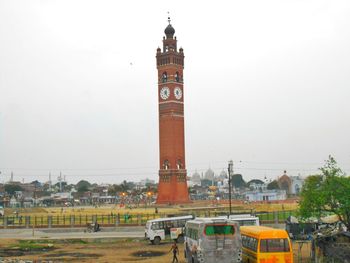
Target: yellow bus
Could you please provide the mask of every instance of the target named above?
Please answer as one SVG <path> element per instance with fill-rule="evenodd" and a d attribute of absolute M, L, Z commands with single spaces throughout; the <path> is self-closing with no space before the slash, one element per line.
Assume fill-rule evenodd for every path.
<path fill-rule="evenodd" d="M 292 245 L 287 232 L 281 229 L 276 229 L 268 227 L 258 226 L 240 226 L 242 241 L 242 261 L 248 263 L 293 263 L 293 254 Z"/>

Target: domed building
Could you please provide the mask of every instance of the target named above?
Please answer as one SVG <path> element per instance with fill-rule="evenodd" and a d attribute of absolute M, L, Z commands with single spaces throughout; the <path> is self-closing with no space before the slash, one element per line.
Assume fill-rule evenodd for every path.
<path fill-rule="evenodd" d="M 214 171 L 210 168 L 205 172 L 204 176 L 204 180 L 205 179 L 209 180 L 214 181 L 215 176 Z"/>
<path fill-rule="evenodd" d="M 304 183 L 304 180 L 300 175 L 296 176 L 288 176 L 285 170 L 284 173 L 281 177 L 278 178 L 277 182 L 280 188 L 281 189 L 286 191 L 287 195 L 297 195 L 299 194 Z"/>
<path fill-rule="evenodd" d="M 224 170 L 222 170 L 218 178 L 219 178 L 220 181 L 224 181 L 223 180 L 228 178 L 228 175 L 226 171 Z"/>
<path fill-rule="evenodd" d="M 285 170 L 284 173 L 280 178 L 279 177 L 277 182 L 279 186 L 279 187 L 281 190 L 285 190 L 287 194 L 287 195 L 291 193 L 291 189 L 292 181 L 291 179 L 287 174 Z"/>
<path fill-rule="evenodd" d="M 191 179 L 192 185 L 199 185 L 200 187 L 201 183 L 201 178 L 200 174 L 196 171 L 195 172 L 192 176 Z"/>

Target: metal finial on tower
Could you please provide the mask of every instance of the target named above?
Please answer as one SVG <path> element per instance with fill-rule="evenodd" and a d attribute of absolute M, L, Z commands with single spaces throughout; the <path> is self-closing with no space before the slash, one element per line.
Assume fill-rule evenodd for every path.
<path fill-rule="evenodd" d="M 171 22 L 169 11 L 167 12 L 168 14 L 168 22 L 170 26 Z"/>

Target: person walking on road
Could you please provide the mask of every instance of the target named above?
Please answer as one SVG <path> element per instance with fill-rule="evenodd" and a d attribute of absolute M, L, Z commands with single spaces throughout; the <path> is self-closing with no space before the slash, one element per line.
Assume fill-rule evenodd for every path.
<path fill-rule="evenodd" d="M 179 254 L 179 250 L 177 245 L 175 240 L 174 243 L 171 248 L 169 252 L 172 251 L 173 253 L 173 258 L 172 263 L 176 262 L 175 261 L 175 259 L 177 263 L 178 261 L 177 255 Z"/>

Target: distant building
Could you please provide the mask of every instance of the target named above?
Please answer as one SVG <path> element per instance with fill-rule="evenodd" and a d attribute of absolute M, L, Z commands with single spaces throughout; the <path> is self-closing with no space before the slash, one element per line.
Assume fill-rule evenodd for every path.
<path fill-rule="evenodd" d="M 191 181 L 192 186 L 196 185 L 200 186 L 201 184 L 201 178 L 200 174 L 196 171 L 192 176 L 190 181 Z"/>
<path fill-rule="evenodd" d="M 284 173 L 282 176 L 278 178 L 277 182 L 280 188 L 281 189 L 286 191 L 287 195 L 297 195 L 299 194 L 304 183 L 304 179 L 299 175 L 297 176 L 288 176 L 285 170 Z"/>
<path fill-rule="evenodd" d="M 286 200 L 287 197 L 286 192 L 285 190 L 267 190 L 259 191 L 261 190 L 256 190 L 254 191 L 248 191 L 244 193 L 244 199 L 248 201 L 271 201 Z"/>
<path fill-rule="evenodd" d="M 223 181 L 228 178 L 227 172 L 224 170 L 223 169 L 218 177 L 218 180 L 221 181 Z"/>
<path fill-rule="evenodd" d="M 291 194 L 298 195 L 299 195 L 299 194 L 304 183 L 304 179 L 299 175 L 297 176 L 290 176 L 292 182 L 291 187 Z"/>
<path fill-rule="evenodd" d="M 258 182 L 252 182 L 254 183 L 250 183 L 249 188 L 255 191 L 263 191 L 267 190 L 267 184 Z"/>
<path fill-rule="evenodd" d="M 279 186 L 279 188 L 286 191 L 287 195 L 291 194 L 292 182 L 292 181 L 288 175 L 287 174 L 285 170 L 284 173 L 281 177 L 278 178 L 277 182 Z"/>
<path fill-rule="evenodd" d="M 14 208 L 16 207 L 20 207 L 20 202 L 16 199 L 18 198 L 16 198 L 13 196 L 12 196 L 9 203 L 10 207 Z"/>
<path fill-rule="evenodd" d="M 145 179 L 144 179 L 140 181 L 140 185 L 144 187 L 151 184 L 154 185 L 155 183 L 155 181 L 147 178 Z"/>
<path fill-rule="evenodd" d="M 214 181 L 214 177 L 215 177 L 214 171 L 210 168 L 205 172 L 204 177 L 203 179 L 210 180 L 210 181 Z"/>

